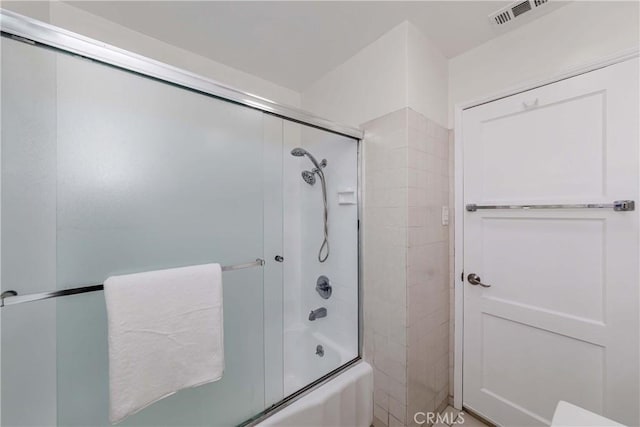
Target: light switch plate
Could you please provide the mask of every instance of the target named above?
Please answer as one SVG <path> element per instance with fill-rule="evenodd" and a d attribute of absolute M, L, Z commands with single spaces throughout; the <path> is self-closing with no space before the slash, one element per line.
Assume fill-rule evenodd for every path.
<path fill-rule="evenodd" d="M 441 222 L 443 226 L 445 226 L 449 225 L 449 210 L 448 206 L 442 206 L 441 213 Z"/>

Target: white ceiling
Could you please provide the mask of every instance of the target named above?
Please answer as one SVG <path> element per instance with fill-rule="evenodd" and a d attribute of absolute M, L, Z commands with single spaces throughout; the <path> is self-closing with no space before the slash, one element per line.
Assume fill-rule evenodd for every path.
<path fill-rule="evenodd" d="M 362 1 L 302 1 L 298 2 L 208 1 L 69 1 L 72 5 L 150 36 L 297 91 L 303 90 L 323 75 L 404 20 L 409 20 L 437 45 L 446 57 L 451 57 L 481 44 L 506 31 L 531 21 L 525 16 L 498 30 L 490 24 L 487 16 L 510 1 L 471 1 L 428 1 L 418 2 L 382 1 L 378 2 Z M 543 7 L 548 12 L 562 5 L 558 0 Z M 531 12 L 531 19 L 541 15 Z"/>

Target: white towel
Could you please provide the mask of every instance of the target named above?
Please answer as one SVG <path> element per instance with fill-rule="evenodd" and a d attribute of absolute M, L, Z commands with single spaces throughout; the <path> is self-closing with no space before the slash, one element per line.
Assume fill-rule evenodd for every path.
<path fill-rule="evenodd" d="M 171 395 L 179 390 L 220 380 L 224 369 L 222 286 L 220 264 L 203 265 L 111 277 L 105 281 L 104 286 L 108 320 L 110 396 L 110 422 L 116 423 L 163 398 Z"/>

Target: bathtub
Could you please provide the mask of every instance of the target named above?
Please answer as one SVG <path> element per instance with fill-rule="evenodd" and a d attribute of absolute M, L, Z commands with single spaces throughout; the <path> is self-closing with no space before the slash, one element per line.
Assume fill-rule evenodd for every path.
<path fill-rule="evenodd" d="M 355 350 L 351 353 L 324 335 L 307 327 L 301 326 L 296 328 L 285 331 L 284 340 L 284 395 L 288 396 L 350 361 L 357 355 Z M 321 355 L 317 354 L 319 344 L 322 348 Z"/>
<path fill-rule="evenodd" d="M 373 423 L 373 374 L 371 366 L 363 361 L 359 361 L 330 380 L 304 395 L 257 425 L 261 427 L 275 426 L 284 427 L 368 427 Z"/>

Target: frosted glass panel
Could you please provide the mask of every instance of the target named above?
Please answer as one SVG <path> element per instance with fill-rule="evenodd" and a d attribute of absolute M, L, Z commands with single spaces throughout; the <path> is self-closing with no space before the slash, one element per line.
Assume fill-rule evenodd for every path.
<path fill-rule="evenodd" d="M 13 289 L 24 294 L 49 290 L 55 287 L 56 271 L 56 54 L 1 37 L 2 100 L 1 231 L 2 244 L 1 273 L 2 291 Z M 24 307 L 5 307 L 0 310 L 2 334 L 1 410 L 2 426 L 51 425 L 56 423 L 56 305 L 52 300 Z"/>
<path fill-rule="evenodd" d="M 212 262 L 228 265 L 248 262 L 262 256 L 263 203 L 262 190 L 262 113 L 100 65 L 67 56 L 58 57 L 58 89 L 57 280 L 59 288 L 103 281 L 109 275 Z M 264 404 L 262 270 L 256 269 L 223 273 L 226 370 L 221 381 L 174 395 L 125 420 L 121 425 L 234 425 L 262 410 Z M 103 298 L 98 294 L 58 300 L 58 420 L 61 425 L 104 425 L 107 420 L 107 397 L 106 328 Z"/>
<path fill-rule="evenodd" d="M 2 287 L 24 294 L 101 283 L 110 275 L 213 262 L 229 265 L 263 259 L 263 113 L 106 66 L 3 38 L 2 193 Z M 91 293 L 2 308 L 2 425 L 108 426 L 108 359 L 106 313 L 103 292 Z M 237 424 L 265 410 L 264 385 L 263 272 L 261 268 L 223 272 L 226 368 L 219 382 L 179 392 L 126 419 L 121 425 L 205 425 L 228 426 Z"/>

